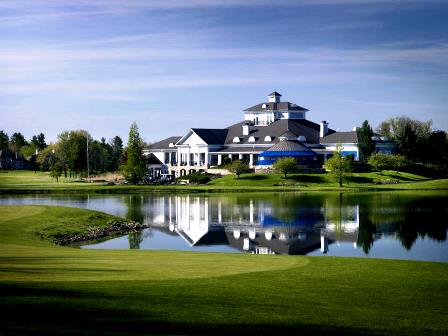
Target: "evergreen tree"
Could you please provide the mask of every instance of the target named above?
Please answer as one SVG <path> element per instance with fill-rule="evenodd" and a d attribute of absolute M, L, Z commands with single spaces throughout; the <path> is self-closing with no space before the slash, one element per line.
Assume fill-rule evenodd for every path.
<path fill-rule="evenodd" d="M 367 120 L 365 120 L 360 128 L 357 128 L 358 144 L 358 148 L 362 159 L 365 160 L 375 151 L 375 144 L 373 140 L 372 141 L 373 131 L 369 124 Z"/>
<path fill-rule="evenodd" d="M 10 139 L 10 143 L 13 151 L 19 151 L 23 146 L 27 145 L 27 141 L 26 141 L 24 136 L 19 132 L 14 132 L 16 133 L 13 133 Z"/>
<path fill-rule="evenodd" d="M 8 134 L 1 130 L 0 133 L 0 150 L 3 150 L 8 148 L 9 138 Z"/>
<path fill-rule="evenodd" d="M 143 155 L 143 149 L 144 145 L 139 133 L 138 126 L 134 121 L 130 128 L 128 144 L 127 149 L 127 161 L 123 164 L 122 169 L 123 174 L 127 181 L 133 184 L 136 184 L 141 181 L 147 172 L 146 161 Z"/>
<path fill-rule="evenodd" d="M 111 158 L 108 170 L 113 171 L 119 170 L 118 169 L 123 160 L 123 143 L 122 139 L 118 136 L 116 136 L 111 140 L 110 140 L 109 144 L 111 148 Z"/>
<path fill-rule="evenodd" d="M 47 145 L 45 141 L 45 135 L 42 133 L 37 134 L 39 135 L 34 135 L 32 138 L 31 142 L 39 151 L 44 149 Z"/>

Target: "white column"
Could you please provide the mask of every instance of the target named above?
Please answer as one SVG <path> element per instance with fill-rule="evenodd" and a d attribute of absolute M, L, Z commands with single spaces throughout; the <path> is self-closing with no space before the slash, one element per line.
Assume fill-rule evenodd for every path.
<path fill-rule="evenodd" d="M 218 165 L 221 165 L 222 163 L 222 154 L 218 154 Z"/>
<path fill-rule="evenodd" d="M 242 160 L 243 158 L 243 154 L 239 154 L 239 157 L 238 155 L 239 160 Z"/>
<path fill-rule="evenodd" d="M 250 217 L 250 224 L 253 224 L 254 220 L 254 207 L 253 200 L 250 200 L 250 206 L 249 211 L 250 215 L 249 213 Z"/>
<path fill-rule="evenodd" d="M 187 162 L 187 166 L 190 166 L 191 162 L 190 161 L 191 152 L 190 151 L 190 146 L 188 146 Z"/>
<path fill-rule="evenodd" d="M 228 156 L 231 160 L 232 158 L 232 154 L 228 154 Z"/>
<path fill-rule="evenodd" d="M 252 166 L 253 166 L 253 162 L 254 154 L 250 154 L 249 165 Z"/>

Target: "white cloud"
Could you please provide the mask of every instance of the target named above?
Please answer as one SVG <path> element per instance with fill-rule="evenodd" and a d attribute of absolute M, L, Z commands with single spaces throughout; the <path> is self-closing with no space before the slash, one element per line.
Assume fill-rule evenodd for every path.
<path fill-rule="evenodd" d="M 93 15 L 120 15 L 158 10 L 177 10 L 199 8 L 219 8 L 250 7 L 273 6 L 277 7 L 288 6 L 294 7 L 313 6 L 327 6 L 350 5 L 371 7 L 385 4 L 391 6 L 395 5 L 404 6 L 408 4 L 413 5 L 422 5 L 422 0 L 402 0 L 398 2 L 395 0 L 187 0 L 157 0 L 135 1 L 112 0 L 4 0 L 0 4 L 0 9 L 4 9 L 6 14 L 0 15 L 0 25 L 27 25 L 52 20 L 64 20 L 68 18 L 74 19 L 79 18 L 89 17 Z M 443 0 L 427 0 L 423 3 L 426 5 L 433 3 L 443 3 Z M 388 10 L 388 6 L 381 6 L 382 10 Z"/>

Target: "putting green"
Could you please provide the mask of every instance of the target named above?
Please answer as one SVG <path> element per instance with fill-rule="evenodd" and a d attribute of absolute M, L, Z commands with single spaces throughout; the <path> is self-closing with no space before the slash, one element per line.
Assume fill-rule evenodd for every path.
<path fill-rule="evenodd" d="M 35 232 L 65 232 L 71 224 L 80 229 L 88 225 L 104 225 L 104 221 L 110 220 L 114 217 L 92 211 L 80 209 L 44 206 L 0 206 L 0 281 L 88 281 L 111 280 L 164 280 L 204 278 L 277 270 L 308 265 L 309 259 L 304 257 L 266 256 L 234 254 L 163 251 L 115 250 L 83 250 L 74 248 L 57 246 L 40 240 L 35 236 Z M 83 222 L 85 219 L 91 223 Z"/>

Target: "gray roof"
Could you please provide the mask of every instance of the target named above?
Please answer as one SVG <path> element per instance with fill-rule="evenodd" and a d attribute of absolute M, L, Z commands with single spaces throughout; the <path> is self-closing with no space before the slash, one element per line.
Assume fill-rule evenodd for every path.
<path fill-rule="evenodd" d="M 230 146 L 226 146 L 224 147 L 210 152 L 210 154 L 222 154 L 229 153 L 227 154 L 234 153 L 257 153 L 262 152 L 268 149 L 269 147 L 267 146 L 263 147 L 257 146 L 259 147 L 240 147 L 234 146 L 228 147 Z"/>
<path fill-rule="evenodd" d="M 146 159 L 147 164 L 154 165 L 160 165 L 163 163 L 152 153 L 150 153 L 150 154 Z"/>
<path fill-rule="evenodd" d="M 311 143 L 319 144 L 319 139 L 320 125 L 305 119 L 282 119 L 274 122 L 267 126 L 250 126 L 250 131 L 248 135 L 243 135 L 243 127 L 248 121 L 243 121 L 230 126 L 224 129 L 213 129 L 191 128 L 195 133 L 209 145 L 237 145 L 232 141 L 237 136 L 240 140 L 239 145 L 247 145 L 256 146 L 274 144 L 278 142 L 280 137 L 286 133 L 288 135 L 288 139 L 301 136 L 305 136 L 307 143 Z M 175 150 L 175 148 L 169 147 L 169 143 L 177 143 L 182 137 L 181 136 L 170 137 L 149 146 L 145 149 L 153 151 L 170 149 Z M 270 136 L 273 141 L 265 141 L 265 136 Z M 254 143 L 247 140 L 253 136 L 255 139 Z M 329 128 L 328 133 L 334 133 L 334 130 Z"/>
<path fill-rule="evenodd" d="M 263 102 L 265 103 L 260 103 L 244 110 L 245 111 L 258 111 L 275 110 L 296 111 L 309 111 L 309 110 L 296 104 L 288 102 L 281 102 L 277 103 L 271 102 Z M 261 106 L 266 105 L 265 109 Z"/>
<path fill-rule="evenodd" d="M 297 135 L 288 130 L 279 137 L 281 138 L 286 138 L 288 140 L 297 140 Z"/>
<path fill-rule="evenodd" d="M 296 136 L 305 136 L 307 143 L 319 143 L 319 139 L 320 125 L 305 119 L 282 119 L 274 122 L 267 126 L 251 126 L 250 129 L 249 135 L 242 135 L 242 127 L 245 122 L 241 122 L 228 127 L 228 133 L 224 144 L 232 144 L 234 137 L 240 137 L 240 144 L 247 144 L 254 145 L 274 143 L 278 141 L 278 138 L 286 132 L 290 132 Z M 266 136 L 270 136 L 274 140 L 271 142 L 263 141 Z M 255 139 L 255 142 L 248 142 L 248 140 L 252 135 Z M 328 133 L 334 133 L 334 130 L 330 129 L 329 128 Z"/>
<path fill-rule="evenodd" d="M 273 92 L 268 95 L 269 96 L 283 96 L 281 94 L 275 91 Z"/>
<path fill-rule="evenodd" d="M 312 152 L 312 150 L 311 150 L 300 142 L 298 141 L 294 141 L 284 140 L 286 141 L 281 141 L 274 145 L 266 151 L 269 152 L 274 152 L 272 151 L 281 152 Z"/>
<path fill-rule="evenodd" d="M 223 144 L 226 138 L 228 131 L 228 129 L 210 129 L 192 128 L 193 131 L 203 140 L 208 144 Z"/>
<path fill-rule="evenodd" d="M 151 144 L 144 149 L 149 150 L 154 150 L 171 149 L 175 150 L 175 148 L 169 146 L 170 143 L 176 144 L 175 143 L 180 140 L 181 136 L 172 136 L 165 139 L 155 143 Z"/>
<path fill-rule="evenodd" d="M 348 132 L 337 132 L 330 134 L 326 136 L 321 139 L 321 143 L 327 144 L 336 143 L 358 143 L 357 131 L 350 131 Z"/>

